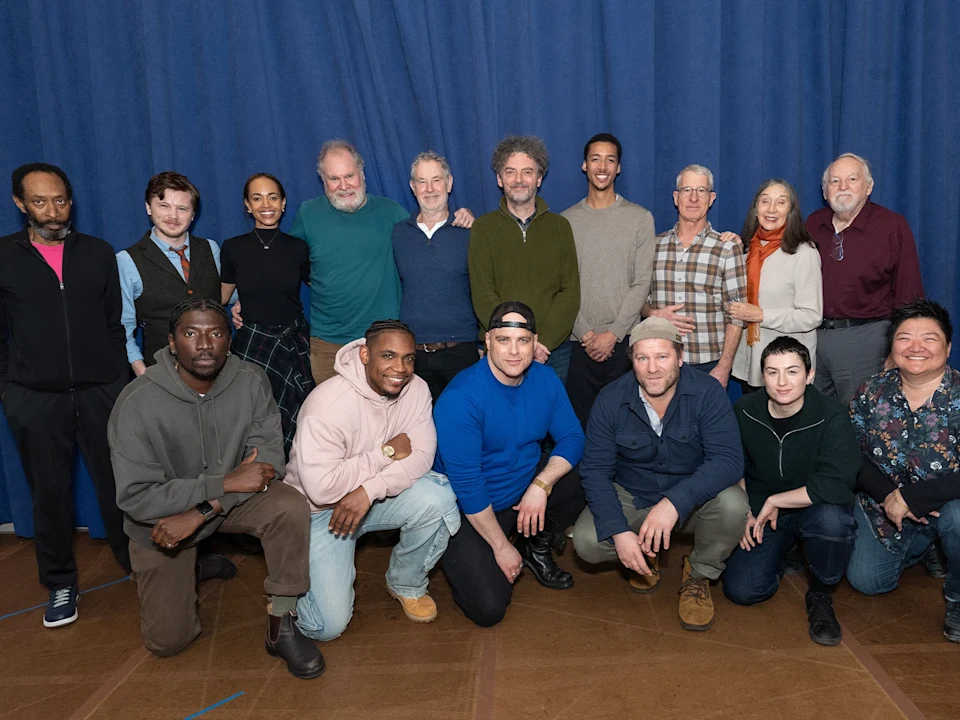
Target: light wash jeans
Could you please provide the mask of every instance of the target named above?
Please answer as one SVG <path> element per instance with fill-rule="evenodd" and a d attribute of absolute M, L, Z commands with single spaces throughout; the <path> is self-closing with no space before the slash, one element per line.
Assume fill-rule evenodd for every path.
<path fill-rule="evenodd" d="M 428 583 L 427 575 L 446 549 L 450 536 L 460 529 L 460 516 L 455 496 L 445 475 L 429 471 L 409 488 L 398 495 L 374 503 L 353 535 L 336 537 L 328 528 L 333 509 L 325 510 L 311 516 L 309 561 L 310 569 L 310 589 L 297 603 L 298 624 L 302 632 L 310 638 L 323 641 L 334 639 L 343 633 L 353 615 L 355 570 L 354 558 L 357 539 L 366 533 L 400 528 L 400 540 L 393 550 L 386 575 L 386 586 L 399 596 L 417 598 L 426 594 Z"/>

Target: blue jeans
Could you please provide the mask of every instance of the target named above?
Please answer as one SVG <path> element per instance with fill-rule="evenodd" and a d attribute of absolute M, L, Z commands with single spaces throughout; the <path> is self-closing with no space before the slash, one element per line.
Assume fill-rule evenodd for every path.
<path fill-rule="evenodd" d="M 445 475 L 429 471 L 409 488 L 398 495 L 374 503 L 353 535 L 336 537 L 328 527 L 333 510 L 328 508 L 311 516 L 309 561 L 310 571 L 310 590 L 297 602 L 298 624 L 304 634 L 316 640 L 331 640 L 343 633 L 353 615 L 355 570 L 354 557 L 357 538 L 366 533 L 400 528 L 400 541 L 393 549 L 386 576 L 387 587 L 399 596 L 417 598 L 427 594 L 428 575 L 445 550 L 449 539 L 460 528 L 460 516 L 455 496 Z"/>
<path fill-rule="evenodd" d="M 552 350 L 550 355 L 547 360 L 546 365 L 554 369 L 562 384 L 565 385 L 568 377 L 571 354 L 571 348 L 569 342 L 564 342 L 559 346 Z"/>
<path fill-rule="evenodd" d="M 742 605 L 750 605 L 767 600 L 777 592 L 784 570 L 784 557 L 796 539 L 803 538 L 810 573 L 826 585 L 834 585 L 842 579 L 854 547 L 855 523 L 850 506 L 820 503 L 779 516 L 776 531 L 768 525 L 764 528 L 763 540 L 748 552 L 737 546 L 728 560 L 723 578 L 723 592 L 732 602 Z"/>
<path fill-rule="evenodd" d="M 935 538 L 939 535 L 942 548 L 946 556 L 949 571 L 944 583 L 944 597 L 950 601 L 960 601 L 960 521 L 960 500 L 953 500 L 940 507 L 940 518 L 928 517 L 929 525 L 918 524 L 909 520 L 904 520 L 902 533 L 903 541 L 901 552 L 891 552 L 876 538 L 869 521 L 860 504 L 856 501 L 854 512 L 857 524 L 856 543 L 847 572 L 847 579 L 856 590 L 868 595 L 875 595 L 889 592 L 895 589 L 904 570 L 918 563 Z"/>

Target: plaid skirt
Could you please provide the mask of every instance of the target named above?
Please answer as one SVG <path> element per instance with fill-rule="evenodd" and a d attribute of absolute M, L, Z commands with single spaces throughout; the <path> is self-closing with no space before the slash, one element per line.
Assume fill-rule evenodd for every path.
<path fill-rule="evenodd" d="M 231 351 L 240 358 L 254 363 L 262 367 L 270 380 L 274 396 L 279 408 L 284 436 L 285 453 L 288 457 L 295 433 L 298 412 L 307 395 L 315 387 L 310 364 L 309 326 L 302 315 L 289 326 L 265 326 L 247 322 L 233 334 Z"/>

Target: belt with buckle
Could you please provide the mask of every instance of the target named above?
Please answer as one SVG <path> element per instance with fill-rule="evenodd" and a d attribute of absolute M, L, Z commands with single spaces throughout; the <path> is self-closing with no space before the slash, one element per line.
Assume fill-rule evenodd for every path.
<path fill-rule="evenodd" d="M 824 319 L 822 323 L 818 328 L 824 330 L 841 329 L 861 326 L 886 320 L 888 318 L 865 318 L 863 319 Z"/>
<path fill-rule="evenodd" d="M 437 343 L 428 343 L 416 345 L 416 349 L 428 353 L 433 353 L 437 351 L 454 347 L 460 343 L 457 342 L 441 342 Z"/>

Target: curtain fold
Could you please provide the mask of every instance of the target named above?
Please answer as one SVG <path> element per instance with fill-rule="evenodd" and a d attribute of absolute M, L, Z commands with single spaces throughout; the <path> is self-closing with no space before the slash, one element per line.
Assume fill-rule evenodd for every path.
<path fill-rule="evenodd" d="M 954 119 L 960 96 L 960 50 L 951 37 L 957 14 L 952 0 L 642 0 L 460 0 L 289 0 L 278 4 L 251 0 L 104 0 L 93 3 L 29 0 L 9 4 L 0 16 L 0 155 L 4 174 L 24 162 L 44 160 L 64 167 L 75 186 L 75 225 L 122 250 L 149 228 L 142 195 L 150 175 L 174 169 L 191 177 L 203 196 L 194 232 L 219 241 L 249 229 L 241 198 L 243 181 L 255 171 L 269 171 L 283 180 L 288 196 L 287 228 L 300 202 L 323 192 L 314 167 L 321 142 L 338 135 L 353 140 L 365 158 L 368 190 L 416 207 L 408 185 L 410 160 L 429 147 L 447 156 L 455 179 L 452 202 L 479 215 L 494 208 L 501 196 L 489 164 L 495 142 L 506 133 L 539 134 L 547 142 L 552 165 L 540 193 L 557 212 L 583 198 L 582 145 L 594 132 L 611 131 L 625 146 L 618 192 L 653 211 L 660 232 L 676 221 L 671 195 L 678 170 L 690 163 L 706 164 L 715 174 L 718 198 L 709 218 L 717 229 L 738 231 L 757 186 L 765 177 L 783 176 L 797 187 L 805 215 L 822 205 L 819 176 L 838 152 L 855 151 L 873 162 L 876 201 L 906 216 L 916 234 L 927 292 L 957 314 L 960 297 L 957 242 L 960 219 L 960 124 Z M 8 435 L 0 438 L 7 500 L 0 488 L 0 522 L 22 498 Z M 12 202 L 0 203 L 0 230 L 11 233 L 23 223 Z"/>

